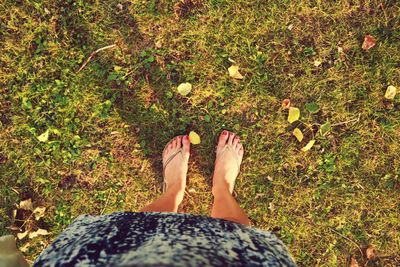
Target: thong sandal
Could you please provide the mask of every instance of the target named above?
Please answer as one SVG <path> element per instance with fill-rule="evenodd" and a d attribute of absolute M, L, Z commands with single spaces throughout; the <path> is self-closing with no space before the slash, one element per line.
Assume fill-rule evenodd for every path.
<path fill-rule="evenodd" d="M 218 160 L 226 153 L 231 153 L 233 156 L 235 160 L 238 167 L 237 173 L 236 176 L 237 177 L 240 171 L 240 164 L 238 156 L 233 147 L 233 145 L 229 144 L 225 144 L 225 145 L 216 155 L 215 165 L 217 165 Z"/>
<path fill-rule="evenodd" d="M 173 153 L 164 161 L 164 155 L 165 151 L 170 144 L 172 143 L 175 138 L 172 138 L 165 146 L 162 153 L 163 157 L 163 179 L 162 192 L 165 193 L 166 191 L 166 187 L 167 187 L 165 179 L 165 172 L 166 168 L 171 161 L 179 154 L 181 155 L 181 156 L 183 160 L 183 153 L 182 155 L 183 150 L 183 146 L 179 149 Z M 182 136 L 181 136 L 182 138 L 184 137 Z"/>

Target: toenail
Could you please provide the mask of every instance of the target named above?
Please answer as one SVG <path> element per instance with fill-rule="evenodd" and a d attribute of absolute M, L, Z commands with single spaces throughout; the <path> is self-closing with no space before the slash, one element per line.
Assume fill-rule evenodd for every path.
<path fill-rule="evenodd" d="M 188 140 L 188 135 L 185 135 L 184 138 L 186 140 Z"/>
<path fill-rule="evenodd" d="M 227 131 L 224 130 L 223 133 L 223 135 L 227 135 Z"/>

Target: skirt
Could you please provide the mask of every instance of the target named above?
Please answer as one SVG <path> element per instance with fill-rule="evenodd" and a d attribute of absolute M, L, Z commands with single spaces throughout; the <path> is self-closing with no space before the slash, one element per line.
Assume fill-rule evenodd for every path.
<path fill-rule="evenodd" d="M 145 212 L 118 212 L 107 215 L 97 216 L 81 215 L 63 232 L 57 237 L 55 241 L 40 254 L 34 263 L 33 267 L 54 266 L 297 266 L 285 246 L 274 234 L 226 220 L 188 214 Z"/>

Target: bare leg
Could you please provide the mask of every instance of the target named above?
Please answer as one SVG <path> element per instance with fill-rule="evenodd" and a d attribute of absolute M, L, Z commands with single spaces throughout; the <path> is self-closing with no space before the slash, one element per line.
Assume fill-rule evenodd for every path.
<path fill-rule="evenodd" d="M 212 193 L 214 197 L 214 201 L 210 217 L 224 219 L 243 224 L 250 225 L 250 221 L 244 211 L 239 205 L 232 195 L 235 181 L 239 170 L 238 163 L 240 164 L 243 156 L 243 147 L 240 143 L 239 138 L 235 134 L 224 131 L 220 135 L 217 147 L 217 154 L 227 143 L 234 147 L 233 153 L 237 153 L 237 159 L 234 154 L 233 156 L 231 151 L 225 153 L 217 160 L 214 172 Z"/>
<path fill-rule="evenodd" d="M 166 192 L 153 202 L 142 209 L 143 212 L 177 212 L 180 203 L 182 202 L 184 195 L 186 183 L 186 178 L 188 167 L 188 161 L 190 154 L 190 143 L 187 135 L 183 136 L 176 136 L 163 153 L 163 162 L 165 162 L 173 153 L 182 148 L 182 153 L 177 154 L 168 164 L 165 170 L 165 180 L 167 185 Z"/>

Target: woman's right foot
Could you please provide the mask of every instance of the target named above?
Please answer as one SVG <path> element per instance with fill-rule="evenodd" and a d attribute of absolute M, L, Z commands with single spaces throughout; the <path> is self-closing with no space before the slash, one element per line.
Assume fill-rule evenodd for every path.
<path fill-rule="evenodd" d="M 234 188 L 236 178 L 237 178 L 240 169 L 240 165 L 242 160 L 244 151 L 243 146 L 240 142 L 240 139 L 233 133 L 225 130 L 220 134 L 219 138 L 216 151 L 217 155 L 214 171 L 213 180 L 213 194 L 221 189 L 224 190 L 228 189 L 231 194 Z M 233 148 L 220 154 L 223 149 L 224 149 L 225 145 L 229 145 Z"/>

